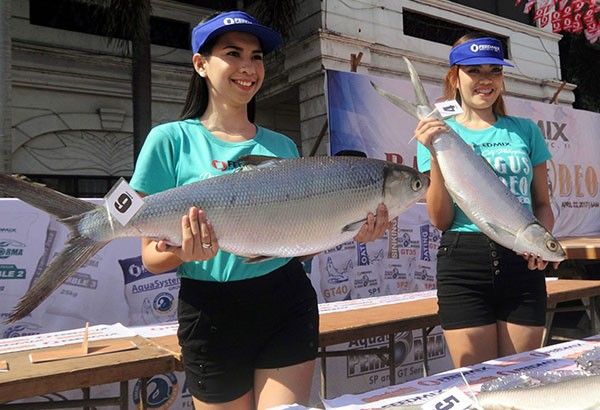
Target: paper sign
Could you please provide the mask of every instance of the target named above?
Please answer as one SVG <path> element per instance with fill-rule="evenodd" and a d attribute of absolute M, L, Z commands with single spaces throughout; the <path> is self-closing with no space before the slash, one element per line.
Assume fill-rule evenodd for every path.
<path fill-rule="evenodd" d="M 121 225 L 125 226 L 144 204 L 143 198 L 131 188 L 125 179 L 121 178 L 108 194 L 105 198 L 105 204 L 111 216 L 115 218 Z"/>
<path fill-rule="evenodd" d="M 462 113 L 464 113 L 459 103 L 455 100 L 448 100 L 444 101 L 434 104 L 437 110 L 443 118 L 445 118 Z"/>
<path fill-rule="evenodd" d="M 464 393 L 458 387 L 452 387 L 452 388 L 435 397 L 434 399 L 427 402 L 422 405 L 422 410 L 465 410 L 471 408 L 475 403 Z"/>

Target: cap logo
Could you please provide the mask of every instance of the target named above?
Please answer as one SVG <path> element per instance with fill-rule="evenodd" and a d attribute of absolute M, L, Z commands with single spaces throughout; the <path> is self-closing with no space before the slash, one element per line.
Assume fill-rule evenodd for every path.
<path fill-rule="evenodd" d="M 234 18 L 228 17 L 223 20 L 223 24 L 225 25 L 240 24 L 252 24 L 252 22 L 248 20 L 241 18 L 238 17 Z"/>
<path fill-rule="evenodd" d="M 475 44 L 470 45 L 470 49 L 473 53 L 477 53 L 479 51 L 487 51 L 491 50 L 492 52 L 499 53 L 500 51 L 500 47 L 494 45 L 488 44 L 479 44 L 481 45 Z"/>

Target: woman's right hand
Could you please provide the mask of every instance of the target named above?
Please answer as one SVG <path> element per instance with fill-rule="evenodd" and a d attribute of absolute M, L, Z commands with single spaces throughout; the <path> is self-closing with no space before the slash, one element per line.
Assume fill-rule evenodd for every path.
<path fill-rule="evenodd" d="M 170 252 L 176 255 L 182 262 L 201 261 L 212 259 L 216 254 L 219 248 L 215 232 L 211 224 L 207 221 L 205 212 L 195 207 L 190 207 L 188 214 L 183 216 L 181 220 L 182 238 L 182 243 L 180 247 L 170 245 L 165 241 L 158 241 L 155 248 L 159 252 Z"/>
<path fill-rule="evenodd" d="M 442 133 L 449 132 L 450 130 L 446 124 L 441 120 L 434 118 L 425 118 L 420 120 L 415 130 L 415 136 L 418 141 L 422 144 L 430 149 L 433 138 Z"/>

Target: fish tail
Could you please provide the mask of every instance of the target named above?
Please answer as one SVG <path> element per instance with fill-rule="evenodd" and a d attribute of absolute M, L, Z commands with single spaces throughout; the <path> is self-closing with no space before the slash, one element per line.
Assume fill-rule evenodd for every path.
<path fill-rule="evenodd" d="M 81 234 L 79 230 L 79 224 L 85 213 L 94 210 L 96 206 L 90 203 L 61 193 L 40 185 L 22 180 L 11 176 L 0 174 L 0 193 L 21 199 L 25 202 L 54 216 L 70 230 L 70 237 L 62 251 L 33 283 L 31 287 L 19 301 L 17 305 L 9 315 L 6 323 L 11 323 L 23 318 L 29 314 L 58 287 L 79 268 L 83 265 L 96 253 L 106 245 L 108 241 L 97 241 Z"/>
<path fill-rule="evenodd" d="M 83 265 L 95 254 L 105 246 L 108 242 L 97 242 L 88 238 L 78 236 L 70 239 L 65 245 L 63 250 L 50 264 L 39 277 L 33 283 L 31 287 L 19 301 L 16 306 L 9 315 L 5 323 L 12 323 L 23 318 L 28 315 L 57 288 Z"/>

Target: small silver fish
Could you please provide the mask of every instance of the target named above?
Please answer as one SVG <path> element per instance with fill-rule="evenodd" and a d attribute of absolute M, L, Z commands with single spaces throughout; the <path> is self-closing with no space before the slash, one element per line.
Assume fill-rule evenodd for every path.
<path fill-rule="evenodd" d="M 436 158 L 444 178 L 446 188 L 454 201 L 482 232 L 498 243 L 518 253 L 528 253 L 539 255 L 544 261 L 557 262 L 564 260 L 566 255 L 560 244 L 537 220 L 531 211 L 516 198 L 509 189 L 496 175 L 487 161 L 475 153 L 471 147 L 451 129 L 449 133 L 438 134 L 432 142 L 431 152 Z M 420 119 L 426 117 L 433 111 L 418 74 L 410 61 L 403 57 L 408 67 L 418 104 L 413 104 L 382 89 L 372 82 L 370 83 L 378 93 L 414 117 Z M 442 119 L 437 111 L 432 116 Z"/>
<path fill-rule="evenodd" d="M 390 218 L 394 218 L 424 196 L 429 182 L 428 177 L 409 167 L 381 160 L 356 157 L 322 157 L 287 159 L 283 160 L 266 157 L 246 157 L 240 162 L 247 163 L 246 170 L 224 175 L 164 191 L 144 198 L 144 205 L 125 227 L 110 220 L 106 208 L 56 192 L 50 189 L 5 175 L 0 175 L 0 193 L 18 198 L 53 215 L 69 228 L 71 236 L 64 249 L 51 263 L 20 301 L 8 318 L 9 323 L 22 318 L 39 305 L 42 301 L 91 257 L 112 240 L 124 237 L 146 237 L 165 240 L 175 245 L 181 244 L 181 217 L 193 206 L 203 209 L 214 228 L 220 249 L 255 260 L 274 257 L 291 257 L 317 253 L 336 246 L 353 238 L 365 221 L 368 213 L 376 211 L 378 204 L 383 203 L 387 206 Z"/>

